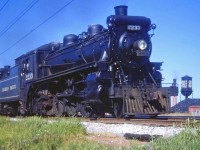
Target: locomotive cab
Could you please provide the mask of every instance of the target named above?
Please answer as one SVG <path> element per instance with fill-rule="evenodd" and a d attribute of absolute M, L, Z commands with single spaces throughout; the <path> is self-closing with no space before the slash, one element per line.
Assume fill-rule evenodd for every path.
<path fill-rule="evenodd" d="M 0 79 L 6 78 L 9 77 L 10 73 L 10 66 L 4 66 L 4 68 L 0 68 Z"/>

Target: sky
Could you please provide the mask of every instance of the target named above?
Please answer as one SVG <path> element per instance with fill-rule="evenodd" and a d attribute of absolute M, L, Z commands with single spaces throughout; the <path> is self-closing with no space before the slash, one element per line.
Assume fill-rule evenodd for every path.
<path fill-rule="evenodd" d="M 53 16 L 52 15 L 72 0 L 0 0 L 0 65 L 1 69 L 5 65 L 14 66 L 14 60 L 21 55 L 42 45 L 52 42 L 62 42 L 64 36 L 68 34 L 79 34 L 87 30 L 89 24 L 102 24 L 106 29 L 106 18 L 110 15 L 114 15 L 114 7 L 118 5 L 128 5 L 128 15 L 137 16 L 144 16 L 150 18 L 152 23 L 156 23 L 157 27 L 152 38 L 153 49 L 150 60 L 153 62 L 164 62 L 162 68 L 162 72 L 164 80 L 163 83 L 172 83 L 173 79 L 177 79 L 180 92 L 181 86 L 181 77 L 188 75 L 192 77 L 193 96 L 189 98 L 200 98 L 200 46 L 197 44 L 200 44 L 200 0 L 99 0 L 74 0 L 69 5 Z M 19 15 L 31 4 L 36 4 L 19 19 Z M 178 100 L 184 100 L 184 96 L 179 93 Z"/>

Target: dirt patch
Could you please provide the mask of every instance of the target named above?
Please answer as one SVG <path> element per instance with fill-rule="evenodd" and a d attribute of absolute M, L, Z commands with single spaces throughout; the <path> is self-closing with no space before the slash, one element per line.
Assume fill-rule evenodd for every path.
<path fill-rule="evenodd" d="M 104 144 L 109 145 L 115 147 L 126 147 L 126 148 L 130 147 L 134 145 L 142 146 L 147 144 L 150 142 L 146 142 L 135 140 L 128 140 L 123 137 L 122 137 L 111 135 L 105 134 L 107 135 L 99 134 L 91 134 L 93 135 L 88 135 L 86 138 L 89 140 L 97 142 L 101 144 Z"/>

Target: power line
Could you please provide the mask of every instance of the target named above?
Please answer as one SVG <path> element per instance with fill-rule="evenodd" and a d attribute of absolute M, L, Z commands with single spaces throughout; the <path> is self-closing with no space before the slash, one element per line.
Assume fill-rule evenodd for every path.
<path fill-rule="evenodd" d="M 2 11 L 4 7 L 8 4 L 9 0 L 7 0 L 4 4 L 0 9 L 0 13 Z"/>
<path fill-rule="evenodd" d="M 33 0 L 19 15 L 8 24 L 5 28 L 1 30 L 0 35 L 1 38 L 14 24 L 15 24 L 30 10 L 35 4 L 39 2 L 39 0 Z"/>
<path fill-rule="evenodd" d="M 23 36 L 9 47 L 2 52 L 0 54 L 1 55 L 12 48 L 27 37 L 29 35 L 36 30 L 41 26 L 51 19 L 52 18 L 57 14 L 60 12 L 72 3 L 74 0 L 72 0 L 63 6 L 50 16 L 41 23 L 34 28 L 26 34 Z"/>

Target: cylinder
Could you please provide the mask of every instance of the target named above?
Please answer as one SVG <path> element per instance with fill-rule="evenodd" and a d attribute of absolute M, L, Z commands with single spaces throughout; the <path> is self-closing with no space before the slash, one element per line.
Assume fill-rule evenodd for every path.
<path fill-rule="evenodd" d="M 114 7 L 115 11 L 115 15 L 126 16 L 127 16 L 127 10 L 128 6 L 122 5 Z"/>

